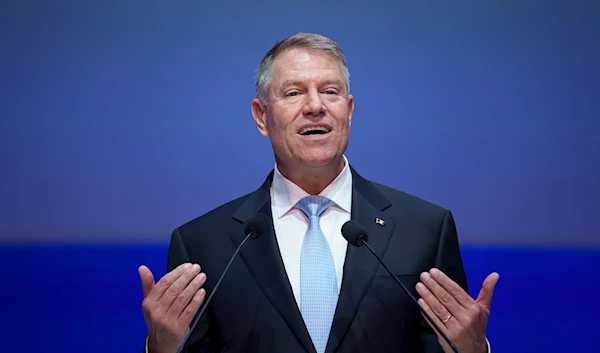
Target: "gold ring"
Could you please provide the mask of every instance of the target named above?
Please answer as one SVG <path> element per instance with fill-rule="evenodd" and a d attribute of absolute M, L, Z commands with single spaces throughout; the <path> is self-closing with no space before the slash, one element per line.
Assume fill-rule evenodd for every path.
<path fill-rule="evenodd" d="M 450 312 L 446 318 L 442 320 L 442 324 L 443 322 L 444 324 L 448 322 L 452 316 L 452 315 Z"/>

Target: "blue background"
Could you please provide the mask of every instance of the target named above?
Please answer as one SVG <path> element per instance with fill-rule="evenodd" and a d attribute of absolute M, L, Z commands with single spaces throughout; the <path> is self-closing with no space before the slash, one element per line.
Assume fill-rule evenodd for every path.
<path fill-rule="evenodd" d="M 140 350 L 145 335 L 137 266 L 145 263 L 159 276 L 163 275 L 171 230 L 223 203 L 257 188 L 274 165 L 270 144 L 258 134 L 250 114 L 254 70 L 267 50 L 278 40 L 300 31 L 315 32 L 331 37 L 346 51 L 356 106 L 347 158 L 363 176 L 427 199 L 454 212 L 472 295 L 476 295 L 486 274 L 496 270 L 502 275 L 494 299 L 488 332 L 494 352 L 561 352 L 594 350 L 600 307 L 597 301 L 600 246 L 600 138 L 600 44 L 599 5 L 592 1 L 425 2 L 421 1 L 261 3 L 201 1 L 114 1 L 88 2 L 63 0 L 2 2 L 0 6 L 0 160 L 2 169 L 0 187 L 0 334 L 4 352 L 126 352 Z"/>

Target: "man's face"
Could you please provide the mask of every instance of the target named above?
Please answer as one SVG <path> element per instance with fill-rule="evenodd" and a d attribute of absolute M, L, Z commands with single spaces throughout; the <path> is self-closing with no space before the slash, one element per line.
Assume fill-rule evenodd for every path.
<path fill-rule="evenodd" d="M 273 62 L 272 71 L 272 78 L 268 91 L 268 103 L 266 107 L 257 98 L 253 102 L 253 113 L 259 130 L 263 136 L 270 136 L 271 141 L 278 164 L 286 168 L 321 167 L 334 163 L 338 163 L 348 144 L 353 105 L 353 98 L 347 91 L 344 76 L 335 58 L 327 54 L 302 48 L 292 48 L 279 54 Z"/>

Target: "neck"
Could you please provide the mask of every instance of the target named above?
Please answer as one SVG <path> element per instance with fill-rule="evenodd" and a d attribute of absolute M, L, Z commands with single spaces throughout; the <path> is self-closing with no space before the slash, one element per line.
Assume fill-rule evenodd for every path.
<path fill-rule="evenodd" d="M 339 157 L 339 159 L 333 160 L 328 165 L 317 167 L 307 167 L 301 168 L 288 166 L 277 159 L 277 168 L 282 175 L 311 195 L 318 195 L 339 175 L 345 166 L 345 162 L 343 157 Z"/>

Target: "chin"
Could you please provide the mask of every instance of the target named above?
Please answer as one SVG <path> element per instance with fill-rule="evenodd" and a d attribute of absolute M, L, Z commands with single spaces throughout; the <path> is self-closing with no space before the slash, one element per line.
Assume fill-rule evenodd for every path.
<path fill-rule="evenodd" d="M 301 159 L 304 164 L 311 167 L 324 167 L 338 161 L 341 155 L 333 154 L 318 154 L 320 155 L 305 156 Z"/>

